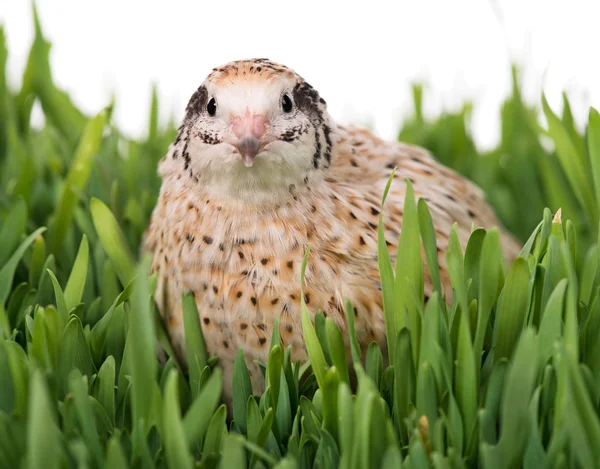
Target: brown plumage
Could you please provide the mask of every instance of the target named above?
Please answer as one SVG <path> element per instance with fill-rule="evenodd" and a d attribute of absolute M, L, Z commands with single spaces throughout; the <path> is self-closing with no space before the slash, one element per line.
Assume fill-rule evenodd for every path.
<path fill-rule="evenodd" d="M 383 190 L 393 168 L 398 167 L 383 212 L 386 239 L 394 262 L 402 224 L 406 177 L 412 181 L 416 196 L 427 199 L 436 230 L 441 277 L 446 296 L 452 293 L 445 260 L 449 232 L 453 223 L 458 222 L 460 242 L 465 246 L 473 225 L 489 228 L 499 224 L 478 187 L 435 161 L 424 149 L 400 143 L 386 142 L 361 129 L 336 125 L 327 114 L 325 102 L 311 86 L 289 69 L 263 59 L 235 62 L 214 70 L 190 100 L 178 137 L 161 163 L 162 190 L 144 241 L 144 250 L 153 253 L 153 270 L 158 272 L 157 302 L 176 350 L 184 358 L 184 337 L 181 300 L 182 291 L 194 292 L 209 353 L 219 356 L 225 375 L 225 399 L 230 400 L 232 363 L 239 347 L 244 350 L 255 393 L 262 391 L 263 377 L 254 360 L 266 362 L 274 320 L 280 317 L 280 333 L 285 346 L 292 345 L 294 360 L 307 359 L 301 329 L 299 272 L 306 245 L 312 247 L 304 289 L 305 301 L 311 313 L 320 308 L 346 332 L 343 302 L 347 297 L 355 307 L 358 339 L 363 347 L 374 340 L 385 346 L 385 336 L 377 257 L 377 227 Z M 502 240 L 507 260 L 512 261 L 521 246 L 503 231 Z M 426 274 L 426 293 L 431 293 L 431 284 Z"/>

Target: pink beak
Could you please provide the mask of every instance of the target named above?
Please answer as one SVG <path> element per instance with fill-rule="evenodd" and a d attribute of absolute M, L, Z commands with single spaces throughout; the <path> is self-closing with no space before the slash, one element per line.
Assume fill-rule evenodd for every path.
<path fill-rule="evenodd" d="M 268 141 L 264 138 L 267 126 L 265 117 L 261 115 L 247 113 L 243 116 L 233 116 L 231 119 L 232 130 L 236 138 L 232 143 L 238 150 L 246 167 L 251 167 L 257 154 L 260 153 Z"/>

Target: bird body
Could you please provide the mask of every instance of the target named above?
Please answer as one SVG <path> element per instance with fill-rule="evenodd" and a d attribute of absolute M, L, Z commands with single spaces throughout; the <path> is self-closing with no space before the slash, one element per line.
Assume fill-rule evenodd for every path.
<path fill-rule="evenodd" d="M 225 376 L 224 397 L 231 400 L 231 377 L 236 350 L 243 349 L 255 392 L 261 392 L 264 380 L 256 361 L 266 363 L 275 320 L 279 317 L 279 330 L 284 346 L 291 345 L 293 360 L 307 360 L 302 334 L 300 306 L 300 269 L 307 245 L 311 248 L 303 292 L 306 305 L 312 314 L 320 308 L 346 332 L 344 300 L 348 298 L 354 307 L 358 340 L 363 347 L 374 341 L 385 347 L 384 319 L 377 256 L 377 233 L 382 194 L 393 169 L 397 167 L 382 214 L 387 245 L 394 262 L 402 226 L 406 179 L 412 181 L 416 197 L 427 199 L 436 232 L 441 278 L 446 295 L 452 295 L 445 259 L 451 225 L 456 222 L 460 241 L 464 247 L 474 225 L 488 228 L 499 224 L 479 187 L 437 162 L 424 149 L 396 142 L 385 142 L 365 130 L 335 124 L 326 112 L 325 102 L 314 89 L 290 69 L 263 59 L 234 62 L 215 70 L 192 97 L 176 139 L 158 168 L 164 182 L 142 248 L 153 255 L 152 270 L 158 273 L 157 302 L 172 341 L 180 357 L 186 356 L 181 296 L 186 290 L 194 293 L 209 354 L 217 355 Z M 501 235 L 507 258 L 515 258 L 520 246 L 507 232 Z M 431 293 L 431 282 L 426 274 L 425 294 Z"/>

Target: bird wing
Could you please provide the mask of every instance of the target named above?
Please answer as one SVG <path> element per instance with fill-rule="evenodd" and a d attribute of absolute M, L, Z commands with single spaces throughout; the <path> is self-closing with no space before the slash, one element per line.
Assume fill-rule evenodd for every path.
<path fill-rule="evenodd" d="M 469 180 L 438 162 L 423 148 L 398 142 L 387 142 L 360 128 L 340 126 L 337 130 L 336 136 L 337 140 L 330 170 L 330 177 L 337 187 L 359 207 L 373 212 L 373 204 L 380 205 L 381 198 L 392 171 L 396 169 L 383 210 L 385 233 L 391 257 L 394 261 L 403 219 L 403 208 L 407 185 L 406 181 L 410 180 L 414 189 L 415 197 L 425 199 L 431 213 L 437 240 L 439 265 L 446 294 L 451 294 L 445 256 L 448 246 L 448 237 L 454 223 L 458 224 L 458 234 L 461 245 L 464 250 L 473 228 L 486 228 L 499 227 L 505 256 L 510 263 L 519 254 L 521 244 L 501 226 L 481 189 Z M 362 216 L 360 209 L 356 216 Z M 430 290 L 430 285 L 426 285 L 426 290 Z"/>

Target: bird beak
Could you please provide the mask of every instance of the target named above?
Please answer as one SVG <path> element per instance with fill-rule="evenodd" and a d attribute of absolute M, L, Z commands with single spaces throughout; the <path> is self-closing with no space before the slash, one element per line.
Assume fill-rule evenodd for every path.
<path fill-rule="evenodd" d="M 237 140 L 237 141 L 232 144 L 237 148 L 241 155 L 245 166 L 250 167 L 253 165 L 255 157 L 262 149 L 262 144 L 260 140 L 252 136 L 248 136 Z"/>
<path fill-rule="evenodd" d="M 266 144 L 269 143 L 269 139 L 265 136 L 267 125 L 265 116 L 247 113 L 242 116 L 232 116 L 231 121 L 232 131 L 236 138 L 230 143 L 238 149 L 238 150 L 246 167 L 252 167 L 255 157 L 261 152 Z"/>

